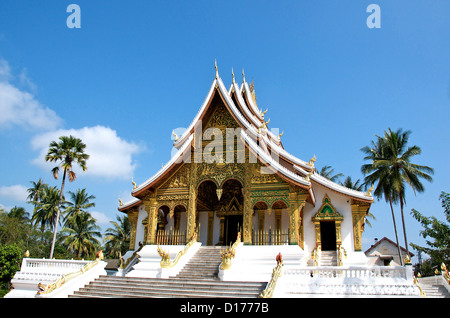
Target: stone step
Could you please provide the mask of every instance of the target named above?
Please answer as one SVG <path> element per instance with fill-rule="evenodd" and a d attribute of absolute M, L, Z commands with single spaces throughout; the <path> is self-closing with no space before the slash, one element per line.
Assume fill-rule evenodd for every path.
<path fill-rule="evenodd" d="M 265 283 L 230 282 L 195 280 L 169 279 L 141 278 L 116 277 L 102 276 L 73 294 L 70 298 L 79 297 L 257 297 L 261 291 L 265 288 Z"/>
<path fill-rule="evenodd" d="M 267 285 L 265 282 L 236 282 L 220 281 L 218 278 L 219 266 L 221 262 L 220 252 L 224 249 L 220 247 L 201 247 L 198 251 L 177 275 L 168 279 L 156 278 L 102 276 L 74 293 L 71 297 L 75 298 L 88 297 L 98 298 L 109 297 L 173 297 L 200 297 L 219 298 L 242 297 L 249 298 L 258 297 Z"/>

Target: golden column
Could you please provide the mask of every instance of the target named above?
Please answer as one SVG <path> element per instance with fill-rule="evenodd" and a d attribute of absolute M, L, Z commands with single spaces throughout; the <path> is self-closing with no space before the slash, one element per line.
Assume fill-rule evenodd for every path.
<path fill-rule="evenodd" d="M 301 212 L 303 208 L 306 203 L 306 201 L 308 194 L 303 193 L 299 193 L 295 190 L 291 188 L 289 195 L 289 216 L 290 214 L 289 221 L 289 245 L 303 245 L 302 241 L 303 233 L 300 233 L 301 226 Z"/>
<path fill-rule="evenodd" d="M 145 209 L 148 214 L 147 238 L 147 240 L 146 244 L 150 244 L 151 245 L 156 244 L 156 240 L 157 220 L 157 203 L 156 194 L 150 194 L 143 201 Z"/>
<path fill-rule="evenodd" d="M 131 228 L 130 235 L 130 239 L 129 250 L 133 250 L 135 249 L 136 237 L 136 233 L 138 217 L 138 210 L 134 209 L 127 213 Z"/>
<path fill-rule="evenodd" d="M 189 200 L 187 213 L 186 236 L 186 241 L 189 242 L 193 236 L 196 226 L 196 222 L 197 210 L 196 206 L 197 194 L 197 163 L 190 163 L 190 173 L 189 196 Z"/>
<path fill-rule="evenodd" d="M 354 200 L 352 200 L 351 205 L 352 217 L 353 223 L 354 251 L 362 251 L 362 240 L 361 242 L 362 234 L 364 229 L 365 217 L 370 207 L 370 204 Z"/>
<path fill-rule="evenodd" d="M 244 167 L 244 172 L 243 196 L 243 239 L 244 245 L 251 245 L 252 243 L 251 232 L 252 234 L 252 219 L 253 211 L 251 203 L 251 185 L 252 169 L 251 164 L 245 162 Z"/>

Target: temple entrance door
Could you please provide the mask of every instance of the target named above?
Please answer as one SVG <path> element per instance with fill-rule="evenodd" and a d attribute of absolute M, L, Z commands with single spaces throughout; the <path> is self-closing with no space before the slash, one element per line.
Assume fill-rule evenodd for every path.
<path fill-rule="evenodd" d="M 235 242 L 237 238 L 238 230 L 242 227 L 243 221 L 243 216 L 241 215 L 230 215 L 225 217 L 225 230 L 224 228 L 225 236 L 225 245 L 229 246 L 229 245 L 234 243 Z"/>
<path fill-rule="evenodd" d="M 336 225 L 334 221 L 321 221 L 320 224 L 320 228 L 321 242 L 322 250 L 327 251 L 331 251 L 336 250 Z"/>

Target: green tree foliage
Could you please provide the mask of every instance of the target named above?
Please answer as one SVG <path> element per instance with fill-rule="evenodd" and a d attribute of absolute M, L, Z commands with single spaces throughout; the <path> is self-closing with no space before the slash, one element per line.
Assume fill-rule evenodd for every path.
<path fill-rule="evenodd" d="M 421 153 L 421 149 L 417 146 L 408 146 L 410 131 L 403 132 L 401 128 L 394 132 L 390 128 L 384 133 L 384 137 L 376 136 L 376 140 L 371 142 L 371 146 L 366 146 L 361 149 L 365 155 L 364 160 L 370 160 L 370 163 L 364 165 L 360 168 L 365 177 L 363 182 L 367 185 L 375 185 L 374 196 L 379 199 L 383 197 L 390 205 L 397 245 L 400 258 L 402 261 L 393 205 L 400 203 L 401 217 L 406 248 L 408 252 L 408 247 L 403 208 L 406 201 L 405 189 L 408 185 L 413 189 L 414 193 L 424 191 L 424 186 L 419 179 L 424 179 L 428 181 L 432 181 L 430 174 L 434 173 L 433 169 L 429 167 L 412 163 L 413 157 Z"/>
<path fill-rule="evenodd" d="M 59 239 L 62 244 L 79 259 L 86 258 L 86 259 L 95 257 L 96 253 L 100 248 L 100 243 L 98 240 L 101 236 L 100 229 L 96 224 L 96 220 L 87 212 L 80 212 L 68 218 L 63 229 L 60 231 Z"/>
<path fill-rule="evenodd" d="M 105 252 L 106 256 L 118 259 L 119 255 L 124 255 L 129 249 L 130 238 L 131 226 L 129 221 L 128 216 L 116 217 L 117 222 L 113 221 L 109 222 L 114 226 L 107 229 L 105 235 L 104 239 L 105 247 Z"/>
<path fill-rule="evenodd" d="M 70 182 L 74 181 L 76 179 L 76 175 L 73 169 L 73 165 L 76 164 L 81 167 L 83 171 L 87 170 L 86 162 L 90 156 L 84 152 L 86 147 L 82 140 L 73 136 L 60 136 L 59 142 L 53 141 L 50 143 L 48 152 L 44 160 L 59 163 L 52 170 L 54 178 L 58 179 L 59 170 L 63 169 L 63 175 L 59 201 L 53 233 L 54 232 L 50 256 L 52 258 L 56 239 L 57 227 L 59 219 L 61 206 L 63 199 L 64 187 L 67 174 Z"/>
<path fill-rule="evenodd" d="M 426 239 L 426 247 L 419 246 L 415 244 L 411 244 L 412 247 L 417 250 L 425 253 L 431 257 L 432 263 L 436 266 L 440 265 L 444 261 L 448 267 L 450 264 L 450 193 L 441 192 L 440 198 L 444 212 L 446 222 L 438 220 L 435 216 L 427 217 L 416 210 L 412 208 L 411 215 L 422 225 L 423 229 L 420 233 L 421 236 Z"/>
<path fill-rule="evenodd" d="M 8 244 L 6 245 L 0 245 L 0 289 L 3 290 L 0 294 L 4 294 L 10 290 L 10 282 L 16 272 L 16 271 L 20 270 L 21 263 L 23 255 L 20 248 L 13 244 Z"/>

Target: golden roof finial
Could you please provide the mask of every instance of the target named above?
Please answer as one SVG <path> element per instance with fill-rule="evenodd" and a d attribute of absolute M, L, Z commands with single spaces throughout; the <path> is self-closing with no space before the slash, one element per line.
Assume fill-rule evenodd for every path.
<path fill-rule="evenodd" d="M 122 206 L 123 206 L 123 203 L 121 199 L 120 200 L 120 196 L 118 200 L 119 200 L 119 205 Z"/>
<path fill-rule="evenodd" d="M 265 113 L 267 113 L 268 109 L 268 108 L 263 112 L 261 108 L 260 113 L 261 117 L 265 118 L 264 117 Z"/>
<path fill-rule="evenodd" d="M 284 134 L 284 131 L 282 131 L 282 133 L 278 135 L 278 140 L 280 140 L 282 135 Z"/>
<path fill-rule="evenodd" d="M 216 59 L 215 61 L 215 69 L 216 73 L 215 78 L 218 79 L 219 77 L 217 63 Z"/>
<path fill-rule="evenodd" d="M 138 188 L 137 187 L 136 183 L 134 181 L 132 177 L 133 190 L 134 189 Z"/>
<path fill-rule="evenodd" d="M 244 83 L 245 81 L 245 76 L 244 67 L 242 70 L 243 80 Z"/>
<path fill-rule="evenodd" d="M 310 159 L 308 163 L 309 166 L 314 167 L 314 164 L 316 160 L 316 158 L 315 153 L 313 157 L 313 158 Z"/>
<path fill-rule="evenodd" d="M 173 137 L 174 135 L 175 141 L 178 141 L 179 137 L 174 131 L 173 129 L 172 133 Z"/>
<path fill-rule="evenodd" d="M 366 193 L 367 196 L 372 196 L 372 192 L 374 188 L 374 187 L 373 183 Z"/>
<path fill-rule="evenodd" d="M 232 70 L 232 81 L 233 85 L 235 82 L 235 78 L 233 70 L 233 67 Z"/>

